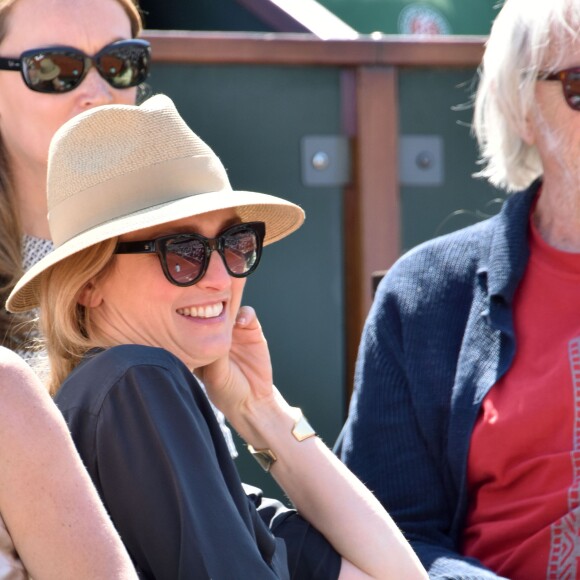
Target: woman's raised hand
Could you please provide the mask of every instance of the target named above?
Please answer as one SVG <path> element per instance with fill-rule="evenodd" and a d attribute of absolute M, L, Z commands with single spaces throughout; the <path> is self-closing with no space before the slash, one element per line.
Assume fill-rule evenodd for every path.
<path fill-rule="evenodd" d="M 251 306 L 241 306 L 233 329 L 231 349 L 227 355 L 206 366 L 195 369 L 195 373 L 203 382 L 212 401 L 236 428 L 236 417 L 257 402 L 266 403 L 273 401 L 277 392 L 273 386 L 272 366 L 268 346 L 256 314 Z"/>

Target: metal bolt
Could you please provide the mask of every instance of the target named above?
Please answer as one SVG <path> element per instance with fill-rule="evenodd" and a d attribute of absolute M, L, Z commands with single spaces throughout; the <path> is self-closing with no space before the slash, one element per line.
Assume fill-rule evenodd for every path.
<path fill-rule="evenodd" d="M 329 157 L 327 153 L 323 151 L 319 151 L 314 154 L 311 161 L 313 168 L 319 171 L 322 171 L 328 168 L 330 161 Z"/>
<path fill-rule="evenodd" d="M 417 156 L 415 161 L 418 168 L 425 170 L 429 169 L 432 165 L 433 161 L 431 154 L 427 151 L 421 151 Z"/>

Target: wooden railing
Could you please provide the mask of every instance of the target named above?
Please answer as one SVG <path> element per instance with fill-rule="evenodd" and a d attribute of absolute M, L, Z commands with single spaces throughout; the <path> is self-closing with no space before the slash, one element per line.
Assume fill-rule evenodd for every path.
<path fill-rule="evenodd" d="M 322 40 L 311 34 L 275 33 L 213 33 L 146 30 L 144 35 L 152 44 L 154 61 L 169 63 L 281 65 L 286 66 L 332 66 L 341 69 L 343 132 L 352 139 L 353 161 L 352 181 L 345 191 L 344 200 L 345 230 L 349 237 L 349 244 L 345 245 L 346 305 L 347 385 L 350 385 L 361 331 L 372 300 L 372 272 L 386 269 L 399 257 L 401 238 L 398 170 L 398 95 L 397 72 L 401 67 L 472 68 L 478 65 L 482 57 L 485 37 L 444 36 L 427 38 L 396 36 L 363 37 L 356 40 Z"/>
<path fill-rule="evenodd" d="M 362 66 L 401 67 L 471 67 L 478 64 L 482 56 L 485 37 L 461 36 L 420 37 L 383 35 L 375 38 L 363 36 L 355 40 L 322 40 L 311 34 L 289 33 L 230 33 L 147 30 L 143 36 L 152 42 L 154 59 L 159 62 L 173 62 L 241 64 L 274 64 L 285 65 L 358 67 Z"/>

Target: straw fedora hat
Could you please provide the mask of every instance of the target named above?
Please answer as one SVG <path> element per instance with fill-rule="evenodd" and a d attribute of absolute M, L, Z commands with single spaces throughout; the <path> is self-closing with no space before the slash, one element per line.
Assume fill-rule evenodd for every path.
<path fill-rule="evenodd" d="M 49 226 L 55 249 L 25 273 L 8 298 L 6 306 L 9 311 L 18 313 L 39 306 L 39 289 L 43 277 L 54 265 L 99 242 L 137 230 L 217 210 L 233 208 L 242 221 L 263 221 L 266 225 L 265 245 L 279 240 L 297 229 L 304 222 L 304 212 L 299 206 L 280 198 L 262 193 L 232 190 L 223 164 L 209 146 L 190 129 L 178 113 L 172 101 L 166 95 L 155 95 L 140 105 L 106 105 L 86 111 L 65 123 L 54 135 L 49 151 L 47 193 Z"/>

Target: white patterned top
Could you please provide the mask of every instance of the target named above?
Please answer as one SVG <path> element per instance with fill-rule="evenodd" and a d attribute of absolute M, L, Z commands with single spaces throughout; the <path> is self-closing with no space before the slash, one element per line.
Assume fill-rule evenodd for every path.
<path fill-rule="evenodd" d="M 25 271 L 29 269 L 53 250 L 54 246 L 51 240 L 36 237 L 25 234 L 23 235 L 22 244 L 23 266 Z"/>
<path fill-rule="evenodd" d="M 22 238 L 22 243 L 23 269 L 26 271 L 49 253 L 51 252 L 54 246 L 51 240 L 36 237 L 24 234 Z M 43 355 L 42 352 L 24 348 L 15 351 L 30 364 L 35 367 Z M 37 328 L 33 327 L 29 335 L 29 339 L 33 340 L 39 336 Z M 30 312 L 30 319 L 36 318 L 38 315 L 37 309 Z"/>

